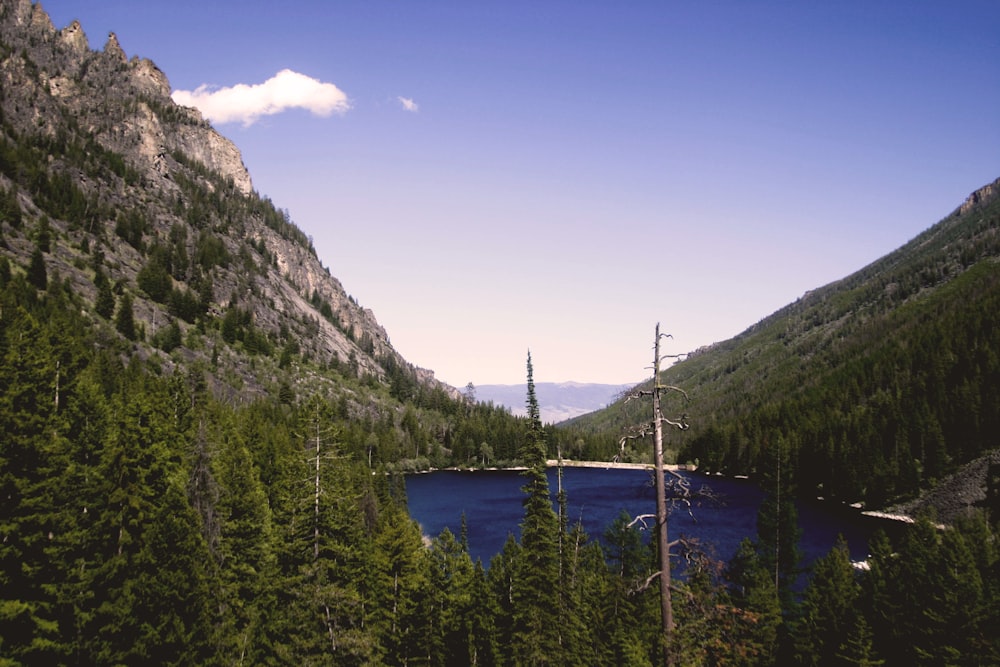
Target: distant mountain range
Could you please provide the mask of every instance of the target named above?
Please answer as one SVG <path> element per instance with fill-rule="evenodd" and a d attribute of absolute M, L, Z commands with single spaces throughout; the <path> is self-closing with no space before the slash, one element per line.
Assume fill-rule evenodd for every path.
<path fill-rule="evenodd" d="M 536 382 L 535 388 L 543 423 L 559 423 L 603 408 L 614 402 L 620 393 L 631 385 L 567 382 L 554 383 Z M 475 386 L 476 400 L 489 402 L 509 408 L 514 415 L 526 415 L 526 384 L 509 385 L 497 384 Z"/>

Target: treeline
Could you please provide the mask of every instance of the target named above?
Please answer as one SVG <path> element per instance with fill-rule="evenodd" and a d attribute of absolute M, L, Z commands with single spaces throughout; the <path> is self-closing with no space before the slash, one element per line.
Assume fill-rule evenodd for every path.
<path fill-rule="evenodd" d="M 756 405 L 741 416 L 716 414 L 713 425 L 692 438 L 681 456 L 713 471 L 752 472 L 765 449 L 783 443 L 796 453 L 791 459 L 798 472 L 798 481 L 804 492 L 852 501 L 863 500 L 870 506 L 883 506 L 890 500 L 914 495 L 952 471 L 956 464 L 967 462 L 1000 445 L 995 436 L 1000 428 L 1000 277 L 998 264 L 983 261 L 926 298 L 908 303 L 883 317 L 873 318 L 852 335 L 841 339 L 835 349 L 822 353 L 826 366 L 820 378 L 802 379 L 799 390 L 774 397 L 755 395 Z"/>
<path fill-rule="evenodd" d="M 683 388 L 691 400 L 671 407 L 689 415 L 690 431 L 668 443 L 678 463 L 696 462 L 702 470 L 732 474 L 757 474 L 770 449 L 787 448 L 801 493 L 880 507 L 915 496 L 965 464 L 1000 446 L 1000 333 L 1000 198 L 984 190 L 971 204 L 938 223 L 906 245 L 851 276 L 811 292 L 729 340 L 698 351 L 663 372 L 663 382 Z M 642 420 L 622 401 L 609 408 L 573 421 L 576 429 L 611 438 Z"/>
<path fill-rule="evenodd" d="M 341 664 L 345 665 L 660 664 L 659 589 L 648 584 L 658 562 L 647 539 L 622 516 L 598 540 L 568 520 L 564 496 L 553 503 L 544 472 L 548 433 L 537 420 L 537 409 L 521 424 L 519 460 L 529 467 L 520 540 L 511 539 L 488 566 L 470 559 L 463 534 L 444 532 L 428 542 L 406 511 L 404 478 L 380 473 L 372 453 L 350 444 L 364 428 L 337 400 L 318 394 L 229 405 L 212 398 L 199 371 L 171 374 L 101 341 L 67 291 L 55 283 L 39 292 L 5 262 L 0 267 L 0 534 L 0 660 L 5 664 Z M 1000 599 L 996 534 L 983 519 L 943 532 L 923 522 L 895 543 L 877 539 L 867 574 L 857 575 L 839 548 L 820 563 L 800 602 L 790 588 L 795 575 L 794 516 L 786 495 L 784 503 L 764 503 L 757 541 L 748 541 L 729 565 L 711 559 L 707 545 L 679 544 L 676 561 L 688 563 L 674 595 L 677 623 L 673 653 L 677 664 L 829 664 L 926 663 L 981 664 L 1000 660 L 990 628 L 996 626 Z"/>

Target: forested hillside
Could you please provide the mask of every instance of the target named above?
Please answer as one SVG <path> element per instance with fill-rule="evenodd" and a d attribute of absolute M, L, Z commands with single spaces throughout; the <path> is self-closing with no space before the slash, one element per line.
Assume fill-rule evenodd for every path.
<path fill-rule="evenodd" d="M 655 554 L 631 517 L 621 517 L 601 536 L 589 536 L 569 521 L 562 496 L 553 503 L 543 466 L 555 453 L 608 460 L 617 453 L 617 434 L 541 426 L 528 359 L 526 419 L 490 404 L 470 402 L 397 354 L 374 316 L 345 292 L 286 213 L 255 191 L 236 150 L 193 110 L 174 106 L 165 77 L 150 61 L 126 58 L 113 34 L 102 52 L 91 51 L 79 23 L 56 31 L 41 6 L 26 0 L 0 0 L 0 665 L 326 665 L 658 664 L 662 656 Z M 674 544 L 686 575 L 675 582 L 677 631 L 669 651 L 677 664 L 821 664 L 832 655 L 854 664 L 937 662 L 980 664 L 1000 661 L 993 629 L 1000 614 L 996 535 L 982 513 L 943 533 L 924 521 L 902 537 L 874 545 L 870 573 L 856 580 L 842 549 L 831 553 L 801 596 L 789 587 L 796 574 L 794 512 L 786 495 L 763 505 L 759 532 L 728 565 L 713 560 L 711 545 Z M 407 513 L 404 471 L 436 465 L 480 466 L 525 464 L 525 510 L 521 530 L 489 564 L 470 560 L 463 534 L 424 535 Z M 711 467 L 742 467 L 790 459 L 781 481 L 803 465 L 791 447 L 713 464 L 705 426 L 687 444 Z M 716 430 L 726 429 L 726 401 L 692 391 L 690 415 L 718 415 Z M 742 378 L 745 407 L 785 399 L 773 389 L 765 399 L 735 365 L 725 374 Z M 932 271 L 927 289 L 910 291 L 901 303 L 938 320 L 921 295 L 937 292 Z M 800 318 L 796 345 L 832 327 Z M 985 286 L 986 266 L 972 261 L 961 274 Z M 967 219 L 996 220 L 994 203 L 974 208 Z M 979 392 L 982 429 L 992 419 L 986 394 Z M 762 430 L 782 413 L 764 411 L 755 423 Z M 979 347 L 972 360 L 995 360 Z"/>
<path fill-rule="evenodd" d="M 0 259 L 7 275 L 38 290 L 40 304 L 61 293 L 61 304 L 83 314 L 74 331 L 57 331 L 60 336 L 87 335 L 93 347 L 127 363 L 142 361 L 158 374 L 205 385 L 213 397 L 230 405 L 272 399 L 288 406 L 317 392 L 327 394 L 348 426 L 343 437 L 373 465 L 392 463 L 407 467 L 476 462 L 485 443 L 496 460 L 513 460 L 517 455 L 516 421 L 499 408 L 468 406 L 460 393 L 399 356 L 372 312 L 362 307 L 319 260 L 307 236 L 265 196 L 255 192 L 235 146 L 216 132 L 195 110 L 174 105 L 165 75 L 148 60 L 126 57 L 112 33 L 102 51 L 92 51 L 78 22 L 57 31 L 42 8 L 26 0 L 0 3 Z"/>
<path fill-rule="evenodd" d="M 664 372 L 665 381 L 687 391 L 690 431 L 673 443 L 678 460 L 697 462 L 703 470 L 733 474 L 754 473 L 777 455 L 793 470 L 798 492 L 878 507 L 919 493 L 956 468 L 1000 446 L 1000 190 L 1000 181 L 976 191 L 952 214 L 888 256 L 842 280 L 810 292 L 734 338 L 695 353 Z M 619 433 L 627 420 L 621 405 L 576 421 L 575 426 L 588 432 Z"/>

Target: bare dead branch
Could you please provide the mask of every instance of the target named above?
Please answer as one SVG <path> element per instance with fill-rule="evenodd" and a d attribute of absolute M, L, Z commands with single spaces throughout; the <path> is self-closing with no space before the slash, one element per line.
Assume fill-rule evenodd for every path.
<path fill-rule="evenodd" d="M 627 528 L 631 528 L 637 524 L 641 524 L 642 530 L 646 530 L 648 527 L 646 521 L 652 519 L 656 518 L 656 514 L 644 514 L 636 516 L 628 525 L 627 523 Z"/>
<path fill-rule="evenodd" d="M 637 400 L 647 396 L 651 396 L 653 392 L 650 390 L 636 390 L 624 395 L 624 403 L 628 404 L 627 403 L 633 400 Z"/>
<path fill-rule="evenodd" d="M 630 591 L 630 594 L 637 594 L 642 592 L 648 589 L 654 581 L 656 581 L 661 576 L 661 571 L 656 571 L 651 574 L 642 584 L 640 584 Z"/>
<path fill-rule="evenodd" d="M 661 391 L 676 392 L 682 394 L 686 400 L 690 400 L 688 395 L 686 391 L 679 387 L 671 385 L 660 385 L 656 388 Z"/>
<path fill-rule="evenodd" d="M 662 416 L 659 417 L 659 421 L 674 427 L 680 430 L 688 430 L 689 425 L 686 420 L 688 415 L 684 414 L 677 420 L 673 420 Z"/>

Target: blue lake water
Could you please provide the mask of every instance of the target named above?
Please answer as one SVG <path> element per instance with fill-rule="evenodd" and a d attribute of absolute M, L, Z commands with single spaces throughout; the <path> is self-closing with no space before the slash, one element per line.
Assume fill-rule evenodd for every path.
<path fill-rule="evenodd" d="M 519 525 L 523 515 L 523 476 L 517 471 L 439 471 L 406 477 L 410 515 L 421 524 L 424 535 L 437 536 L 446 526 L 458 537 L 463 511 L 466 517 L 470 555 L 487 566 L 491 558 L 500 551 L 509 534 L 519 537 Z M 707 485 L 720 502 L 699 502 L 689 513 L 677 507 L 671 512 L 668 529 L 672 540 L 684 535 L 714 546 L 714 556 L 727 561 L 734 553 L 743 537 L 756 537 L 756 514 L 763 495 L 752 481 L 683 473 L 690 478 L 692 491 Z M 630 469 L 564 468 L 563 485 L 568 495 L 568 509 L 571 525 L 580 520 L 591 539 L 599 538 L 623 509 L 631 515 L 656 513 L 652 472 Z M 818 502 L 798 504 L 804 566 L 828 552 L 842 533 L 847 538 L 853 560 L 866 558 L 868 539 L 876 528 L 887 524 L 838 505 Z M 549 483 L 554 500 L 556 491 L 556 471 L 549 469 Z"/>

